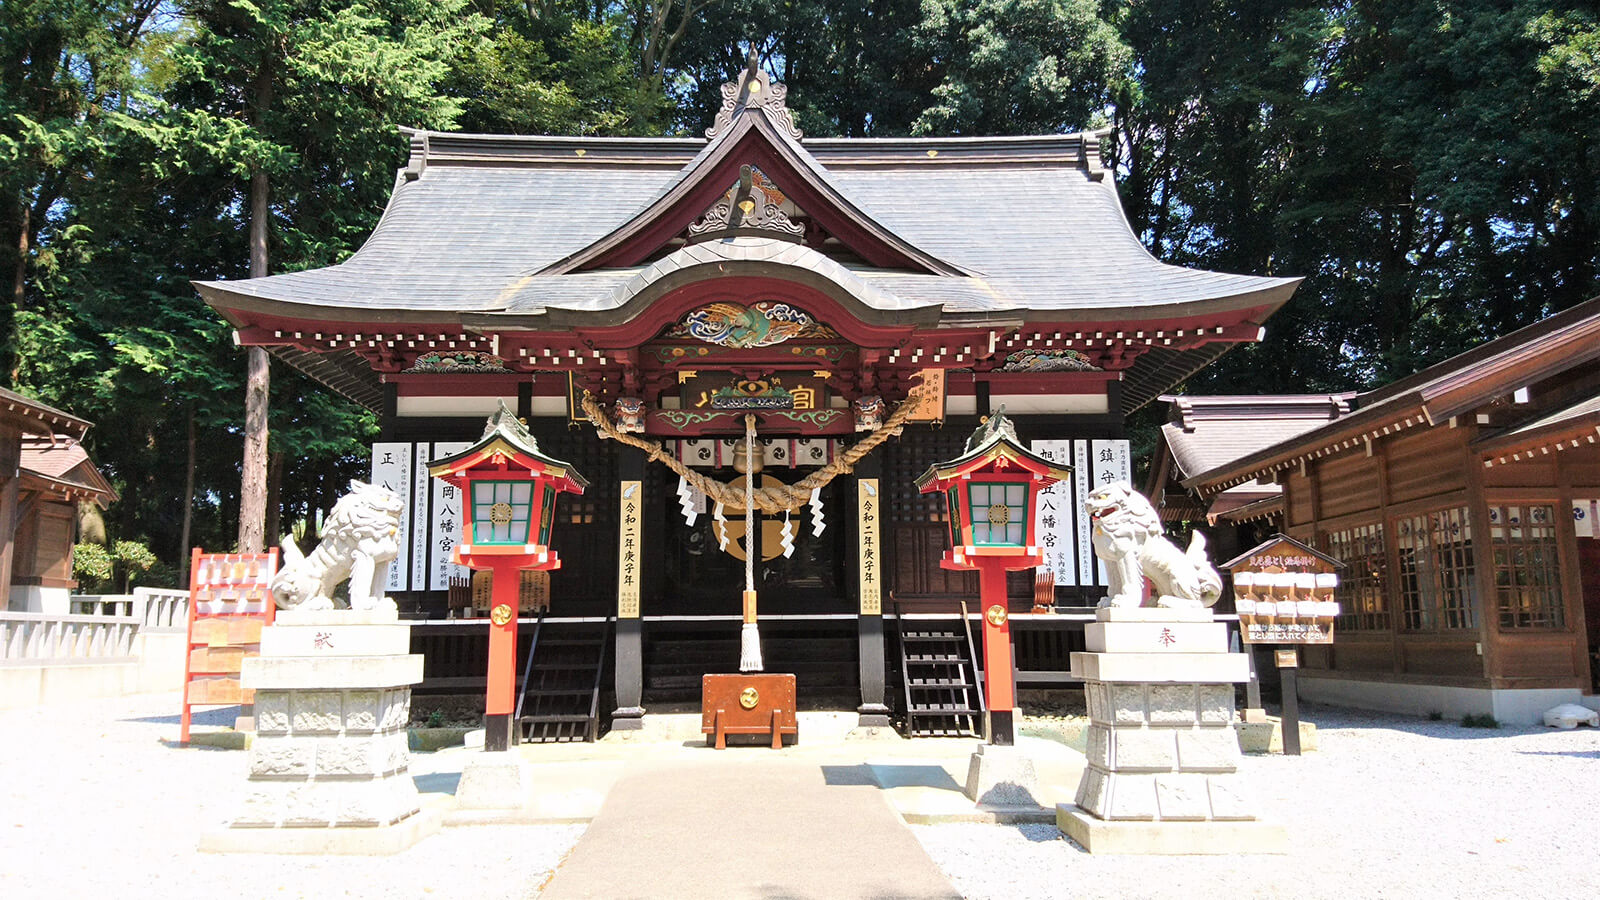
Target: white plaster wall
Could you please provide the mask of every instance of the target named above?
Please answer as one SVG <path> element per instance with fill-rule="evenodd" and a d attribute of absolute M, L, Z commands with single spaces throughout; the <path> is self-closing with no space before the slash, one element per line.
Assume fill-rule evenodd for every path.
<path fill-rule="evenodd" d="M 1541 724 L 1544 711 L 1563 703 L 1577 703 L 1582 695 L 1578 689 L 1549 689 L 1497 690 L 1434 685 L 1381 682 L 1314 676 L 1303 670 L 1299 682 L 1299 696 L 1308 701 L 1362 709 L 1369 709 L 1423 716 L 1436 712 L 1453 719 L 1468 714 L 1489 714 L 1502 723 L 1525 725 Z"/>
<path fill-rule="evenodd" d="M 15 585 L 11 587 L 8 607 L 9 611 L 41 613 L 56 615 L 66 615 L 70 613 L 70 590 L 66 588 L 50 588 L 30 585 L 24 586 Z"/>

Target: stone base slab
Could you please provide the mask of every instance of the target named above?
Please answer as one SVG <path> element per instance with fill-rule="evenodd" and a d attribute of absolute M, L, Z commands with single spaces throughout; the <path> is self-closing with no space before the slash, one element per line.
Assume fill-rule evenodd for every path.
<path fill-rule="evenodd" d="M 966 796 L 982 807 L 1003 809 L 1038 807 L 1039 784 L 1033 760 L 1014 746 L 980 744 L 971 756 L 965 788 Z"/>
<path fill-rule="evenodd" d="M 1269 716 L 1265 722 L 1240 722 L 1235 725 L 1240 749 L 1246 753 L 1283 753 L 1283 736 L 1281 719 Z M 1313 723 L 1301 721 L 1299 725 L 1302 752 L 1312 752 L 1319 750 L 1317 728 Z"/>
<path fill-rule="evenodd" d="M 373 827 L 230 827 L 203 834 L 199 846 L 201 852 L 308 855 L 392 855 L 406 850 L 439 831 L 442 817 L 435 811 L 425 810 L 393 824 Z"/>
<path fill-rule="evenodd" d="M 1077 651 L 1070 653 L 1070 669 L 1073 676 L 1085 681 L 1208 684 L 1245 682 L 1249 680 L 1249 660 L 1243 653 L 1181 653 L 1143 652 L 1096 653 Z"/>
<path fill-rule="evenodd" d="M 1057 805 L 1056 824 L 1065 835 L 1091 853 L 1161 855 L 1281 854 L 1288 852 L 1288 834 L 1283 826 L 1257 821 L 1158 822 L 1104 821 L 1087 814 L 1075 805 L 1062 803 Z"/>
<path fill-rule="evenodd" d="M 344 626 L 395 625 L 401 621 L 396 610 L 357 610 L 347 609 L 305 610 L 277 610 L 274 616 L 274 625 L 305 626 Z"/>
<path fill-rule="evenodd" d="M 341 656 L 403 656 L 410 653 L 410 626 L 394 624 L 370 625 L 354 625 L 342 623 L 331 625 L 297 625 L 278 622 L 261 630 L 260 655 L 268 657 L 313 657 L 323 654 L 337 653 Z"/>
<path fill-rule="evenodd" d="M 1096 622 L 1192 623 L 1208 623 L 1215 620 L 1211 608 L 1112 607 L 1101 607 L 1096 610 Z"/>
<path fill-rule="evenodd" d="M 479 753 L 465 765 L 455 793 L 457 806 L 462 809 L 485 810 L 516 810 L 527 805 L 532 795 L 532 774 L 528 763 L 512 751 L 485 752 Z"/>
<path fill-rule="evenodd" d="M 1190 623 L 1143 622 L 1097 622 L 1085 625 L 1086 648 L 1089 652 L 1184 653 L 1227 653 L 1227 624 L 1218 622 Z"/>
<path fill-rule="evenodd" d="M 241 665 L 241 684 L 251 689 L 307 689 L 314 690 L 397 687 L 422 682 L 424 657 L 419 654 L 381 656 L 332 656 L 252 657 L 244 659 Z"/>

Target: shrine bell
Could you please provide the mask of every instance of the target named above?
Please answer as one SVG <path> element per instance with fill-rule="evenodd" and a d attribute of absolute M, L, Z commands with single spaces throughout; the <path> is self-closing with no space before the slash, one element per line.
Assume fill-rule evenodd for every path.
<path fill-rule="evenodd" d="M 931 466 L 915 483 L 921 493 L 945 492 L 948 508 L 951 546 L 942 557 L 941 568 L 980 572 L 980 604 L 983 609 L 984 690 L 989 716 L 989 741 L 993 744 L 1012 744 L 1015 692 L 1005 572 L 1035 568 L 1045 561 L 1037 542 L 1035 509 L 1039 493 L 1071 475 L 1071 471 L 1034 454 L 1022 447 L 1002 407 L 974 431 L 960 457 Z"/>
<path fill-rule="evenodd" d="M 559 493 L 582 494 L 589 483 L 567 463 L 543 454 L 523 423 L 502 402 L 497 412 L 489 417 L 482 438 L 465 451 L 430 462 L 429 475 L 444 480 L 462 492 L 459 519 L 461 541 L 453 548 L 451 562 L 473 569 L 491 571 L 490 628 L 485 720 L 485 751 L 503 751 L 516 740 L 512 719 L 515 701 L 517 616 L 521 571 L 559 569 L 559 556 L 548 547 Z"/>

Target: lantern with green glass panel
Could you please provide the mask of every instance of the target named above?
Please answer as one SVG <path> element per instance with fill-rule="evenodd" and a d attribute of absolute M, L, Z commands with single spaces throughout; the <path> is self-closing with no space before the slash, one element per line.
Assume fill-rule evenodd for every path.
<path fill-rule="evenodd" d="M 960 457 L 931 466 L 915 483 L 921 493 L 943 492 L 947 500 L 951 543 L 940 564 L 946 569 L 977 570 L 980 574 L 980 598 L 984 621 L 985 694 L 988 701 L 990 742 L 1011 743 L 1014 696 L 1005 572 L 1039 566 L 1045 558 L 1037 542 L 1035 507 L 1039 493 L 1071 475 L 1070 471 L 1024 449 L 1002 407 L 973 434 Z"/>
<path fill-rule="evenodd" d="M 459 529 L 464 538 L 452 551 L 452 563 L 492 572 L 488 687 L 486 701 L 485 750 L 504 750 L 512 740 L 511 714 L 514 701 L 516 628 L 521 571 L 558 569 L 561 561 L 549 545 L 557 495 L 584 492 L 588 482 L 567 463 L 543 454 L 523 423 L 502 403 L 497 413 L 490 417 L 481 439 L 465 451 L 430 462 L 429 473 L 455 486 L 462 496 Z"/>

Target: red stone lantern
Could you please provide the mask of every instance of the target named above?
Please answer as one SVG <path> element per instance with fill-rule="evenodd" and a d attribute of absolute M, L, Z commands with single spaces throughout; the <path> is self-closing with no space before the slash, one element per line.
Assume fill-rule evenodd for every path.
<path fill-rule="evenodd" d="M 464 451 L 430 462 L 429 475 L 443 479 L 462 492 L 461 540 L 452 551 L 452 563 L 492 573 L 488 675 L 485 720 L 485 750 L 506 750 L 513 740 L 517 616 L 521 570 L 554 570 L 561 565 L 556 553 L 548 548 L 558 493 L 582 493 L 589 483 L 567 463 L 541 453 L 529 432 L 502 402 L 498 411 L 490 417 L 481 440 Z"/>
<path fill-rule="evenodd" d="M 972 434 L 961 457 L 934 465 L 915 481 L 920 493 L 945 492 L 948 506 L 951 543 L 940 564 L 947 569 L 979 571 L 983 620 L 984 688 L 988 706 L 990 744 L 1012 744 L 1015 695 L 1005 572 L 1041 566 L 1045 559 L 1037 542 L 1035 509 L 1039 493 L 1071 475 L 1070 469 L 1055 465 L 1023 448 L 1002 407 Z"/>

